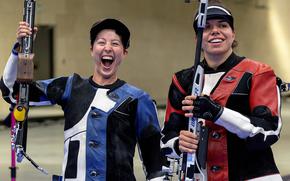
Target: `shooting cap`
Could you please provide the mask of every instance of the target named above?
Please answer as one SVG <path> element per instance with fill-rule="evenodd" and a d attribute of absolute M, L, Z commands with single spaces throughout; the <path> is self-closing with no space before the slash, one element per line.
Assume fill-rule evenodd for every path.
<path fill-rule="evenodd" d="M 121 22 L 121 21 L 114 19 L 105 19 L 98 21 L 92 25 L 91 29 L 90 30 L 90 41 L 92 46 L 99 32 L 105 29 L 110 29 L 115 30 L 116 34 L 118 34 L 121 38 L 122 43 L 125 49 L 126 49 L 129 47 L 130 41 L 130 32 L 126 25 Z"/>
<path fill-rule="evenodd" d="M 207 20 L 216 19 L 220 19 L 225 20 L 228 24 L 229 22 L 229 24 L 233 31 L 234 29 L 234 20 L 232 14 L 229 10 L 224 7 L 220 5 L 209 5 L 207 8 Z M 193 27 L 196 33 L 197 33 L 197 28 L 198 14 L 197 12 L 194 18 Z"/>

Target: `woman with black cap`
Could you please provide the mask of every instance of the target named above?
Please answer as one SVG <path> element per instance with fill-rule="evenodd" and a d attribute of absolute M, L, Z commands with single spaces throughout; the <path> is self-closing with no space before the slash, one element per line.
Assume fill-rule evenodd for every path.
<path fill-rule="evenodd" d="M 179 158 L 182 152 L 195 152 L 199 147 L 199 141 L 196 135 L 187 131 L 188 117 L 196 116 L 208 130 L 208 139 L 206 145 L 206 174 L 209 181 L 215 180 L 222 181 L 229 180 L 233 181 L 244 180 L 273 180 L 277 181 L 282 180 L 274 160 L 271 147 L 279 138 L 282 125 L 280 111 L 280 94 L 279 89 L 276 83 L 276 77 L 273 71 L 268 65 L 243 57 L 236 55 L 233 51 L 233 47 L 236 46 L 234 26 L 234 20 L 231 12 L 220 4 L 210 4 L 207 9 L 207 22 L 203 33 L 202 46 L 202 50 L 204 58 L 201 63 L 205 71 L 204 78 L 204 84 L 202 96 L 190 96 L 192 84 L 193 72 L 192 68 L 182 70 L 174 74 L 169 91 L 164 127 L 162 131 L 164 135 L 162 138 L 162 147 L 166 152 L 166 156 L 175 158 Z M 193 25 L 196 32 L 197 29 L 196 24 L 197 18 L 196 16 Z"/>
<path fill-rule="evenodd" d="M 151 180 L 158 181 L 162 180 L 161 164 L 160 141 L 161 134 L 156 111 L 156 107 L 151 98 L 146 92 L 133 86 L 118 78 L 117 71 L 120 64 L 126 56 L 128 52 L 130 33 L 128 28 L 121 22 L 115 19 L 105 19 L 95 23 L 91 28 L 90 33 L 90 50 L 92 58 L 94 62 L 93 75 L 89 78 L 83 78 L 77 74 L 67 77 L 61 77 L 52 79 L 33 82 L 30 87 L 30 100 L 35 105 L 42 105 L 57 104 L 61 106 L 64 112 L 65 121 L 64 130 L 64 156 L 62 176 L 62 180 L 79 181 L 96 180 L 100 181 L 107 180 L 111 181 L 122 180 L 126 181 L 135 180 L 133 169 L 133 160 L 136 144 L 138 144 L 146 173 L 146 179 Z M 22 37 L 29 35 L 32 31 L 26 22 L 20 22 L 17 32 L 18 43 L 14 46 L 12 53 L 6 65 L 0 84 L 2 95 L 8 103 L 15 104 L 18 89 L 16 79 L 19 45 Z"/>

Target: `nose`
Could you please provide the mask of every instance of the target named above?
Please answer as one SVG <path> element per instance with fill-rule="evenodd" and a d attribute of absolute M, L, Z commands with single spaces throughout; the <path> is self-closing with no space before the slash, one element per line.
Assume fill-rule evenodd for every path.
<path fill-rule="evenodd" d="M 104 51 L 108 52 L 112 51 L 112 46 L 108 43 L 106 43 L 104 47 Z"/>
<path fill-rule="evenodd" d="M 213 26 L 212 29 L 211 34 L 215 35 L 213 34 L 219 34 L 220 29 L 219 28 L 218 26 Z"/>

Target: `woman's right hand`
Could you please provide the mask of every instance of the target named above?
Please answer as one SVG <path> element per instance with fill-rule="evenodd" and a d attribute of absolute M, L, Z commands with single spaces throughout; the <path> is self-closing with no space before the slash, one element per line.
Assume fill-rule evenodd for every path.
<path fill-rule="evenodd" d="M 179 141 L 179 149 L 181 152 L 185 152 L 190 153 L 196 152 L 198 145 L 198 138 L 196 134 L 195 136 L 195 134 L 191 132 L 186 130 L 182 130 L 181 132 L 180 130 Z"/>

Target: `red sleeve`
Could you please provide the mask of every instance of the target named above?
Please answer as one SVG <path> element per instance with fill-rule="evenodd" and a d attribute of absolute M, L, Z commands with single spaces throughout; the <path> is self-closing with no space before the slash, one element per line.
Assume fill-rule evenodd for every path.
<path fill-rule="evenodd" d="M 277 116 L 278 114 L 280 101 L 280 97 L 276 82 L 276 77 L 272 69 L 268 66 L 264 64 L 262 64 L 262 65 L 253 76 L 252 78 L 250 96 L 250 108 L 253 113 L 253 109 L 258 106 L 265 106 L 269 108 L 270 109 L 273 116 Z"/>
<path fill-rule="evenodd" d="M 183 100 L 179 98 L 186 96 L 186 92 L 182 87 L 179 82 L 176 76 L 177 75 L 173 75 L 172 82 L 170 87 L 169 94 L 167 100 L 166 110 L 165 117 L 165 124 L 168 122 L 169 118 L 172 113 L 176 113 L 179 114 L 184 115 L 185 112 L 181 110 L 181 108 L 182 107 L 178 106 L 181 102 Z"/>

